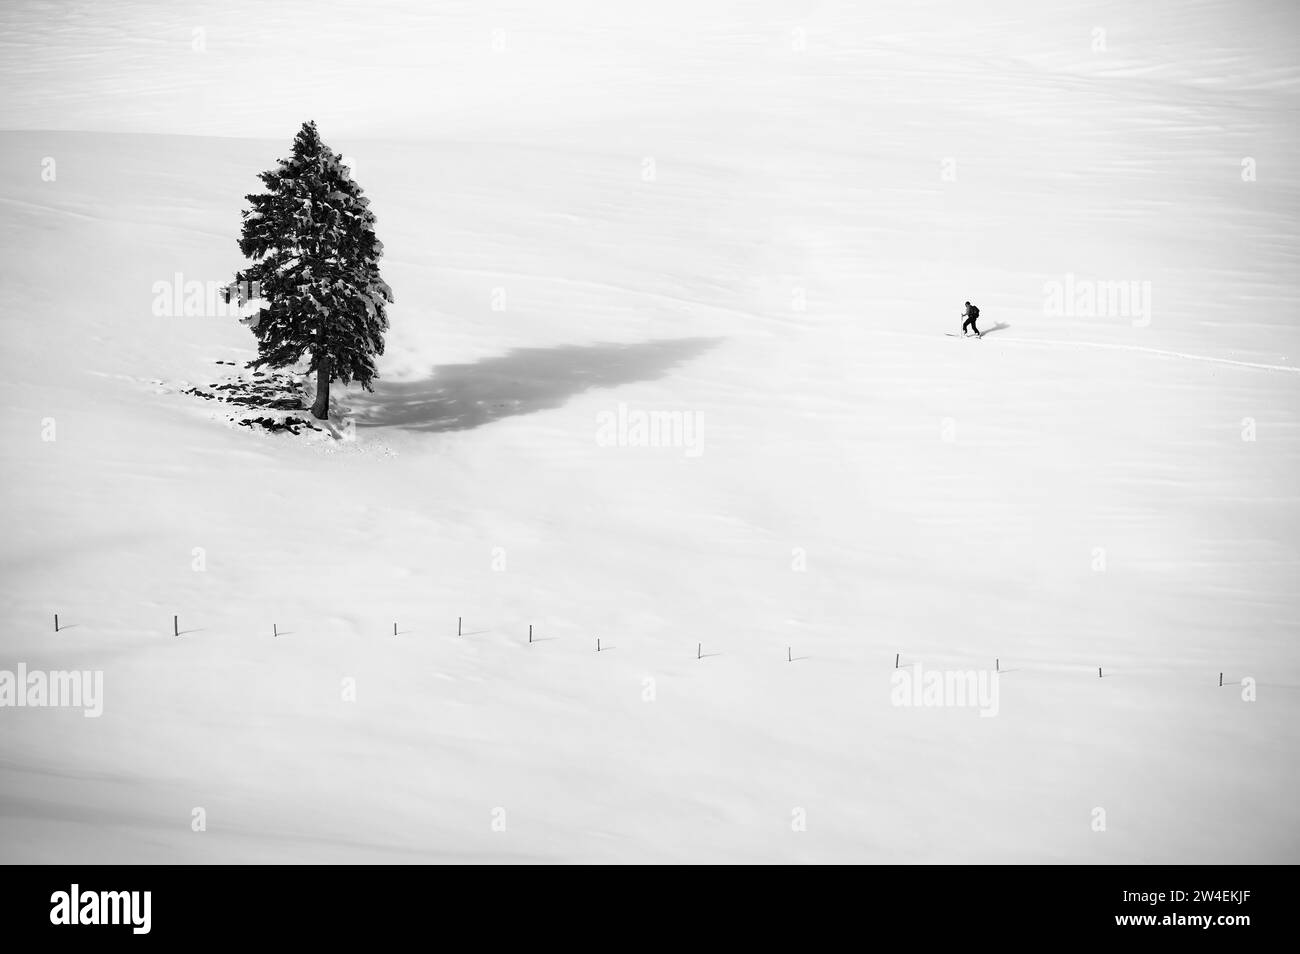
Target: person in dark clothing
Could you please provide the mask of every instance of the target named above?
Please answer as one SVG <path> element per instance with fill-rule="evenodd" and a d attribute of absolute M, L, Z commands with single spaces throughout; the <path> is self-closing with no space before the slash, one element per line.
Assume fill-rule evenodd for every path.
<path fill-rule="evenodd" d="M 977 337 L 983 337 L 976 325 L 976 321 L 980 313 L 978 307 L 966 300 L 962 315 L 965 320 L 962 325 L 962 335 L 966 336 L 967 332 L 966 330 L 968 325 Z"/>

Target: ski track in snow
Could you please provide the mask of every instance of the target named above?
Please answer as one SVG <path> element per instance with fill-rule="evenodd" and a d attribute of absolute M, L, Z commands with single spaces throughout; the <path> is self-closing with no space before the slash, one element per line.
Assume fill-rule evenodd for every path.
<path fill-rule="evenodd" d="M 1065 340 L 1041 339 L 1007 339 L 998 343 L 1016 346 L 1042 346 L 1077 347 L 1143 353 L 1164 357 L 1176 358 L 1225 365 L 1289 373 L 1300 373 L 1300 367 L 1253 362 L 1153 348 L 1144 346 Z"/>
<path fill-rule="evenodd" d="M 1239 360 L 1142 346 L 1060 339 L 1024 339 L 1010 338 L 1000 335 L 996 344 L 1020 347 L 1072 347 L 1152 354 L 1158 356 L 1287 373 L 1300 373 L 1300 367 Z M 913 332 L 877 331 L 873 334 L 892 337 L 923 338 L 929 336 Z M 962 336 L 945 333 L 946 336 L 957 337 Z"/>

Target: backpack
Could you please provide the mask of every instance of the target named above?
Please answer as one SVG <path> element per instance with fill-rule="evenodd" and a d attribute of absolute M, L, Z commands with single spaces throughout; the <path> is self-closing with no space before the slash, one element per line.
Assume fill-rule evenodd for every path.
<path fill-rule="evenodd" d="M 979 307 L 973 304 L 969 306 L 968 313 L 968 318 L 972 320 L 978 319 L 980 312 Z"/>

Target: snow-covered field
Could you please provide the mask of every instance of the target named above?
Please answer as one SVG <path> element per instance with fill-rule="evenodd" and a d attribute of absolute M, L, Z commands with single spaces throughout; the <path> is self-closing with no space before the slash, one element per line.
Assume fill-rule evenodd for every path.
<path fill-rule="evenodd" d="M 8 3 L 0 8 L 0 446 L 4 477 L 0 670 L 103 670 L 103 716 L 68 708 L 0 708 L 0 861 L 1300 862 L 1300 720 L 1300 399 L 1300 69 L 1294 4 L 1013 2 L 316 3 L 269 5 Z M 238 266 L 239 210 L 306 118 L 346 157 L 373 203 L 396 305 L 376 393 L 335 388 L 356 440 L 253 433 L 182 389 L 212 383 L 254 355 L 253 338 L 233 317 L 155 315 L 155 282 L 226 282 Z M 978 672 L 998 685 L 997 710 L 894 705 L 895 653 L 904 667 Z M 637 446 L 636 420 L 651 412 L 677 414 L 678 446 Z M 982 306 L 983 341 L 950 338 L 966 298 Z M 1126 283 L 1119 315 L 1085 313 L 1099 283 Z"/>

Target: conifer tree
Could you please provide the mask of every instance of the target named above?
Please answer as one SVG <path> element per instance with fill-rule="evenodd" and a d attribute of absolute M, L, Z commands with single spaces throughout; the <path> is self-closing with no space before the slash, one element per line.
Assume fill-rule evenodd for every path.
<path fill-rule="evenodd" d="M 383 247 L 374 232 L 375 217 L 346 165 L 321 140 L 314 122 L 308 121 L 295 136 L 291 158 L 280 161 L 278 169 L 259 174 L 268 191 L 246 196 L 251 208 L 244 211 L 239 250 L 252 264 L 239 271 L 227 295 L 238 294 L 241 306 L 251 301 L 262 309 L 249 323 L 258 341 L 258 357 L 250 366 L 280 368 L 294 365 L 310 354 L 309 372 L 316 375 L 316 396 L 311 413 L 318 419 L 328 418 L 330 382 L 358 382 L 368 391 L 377 375 L 374 359 L 384 351 L 384 334 L 388 328 L 386 306 L 393 301 L 391 289 L 380 277 L 378 263 Z"/>

